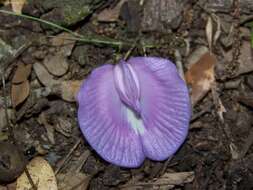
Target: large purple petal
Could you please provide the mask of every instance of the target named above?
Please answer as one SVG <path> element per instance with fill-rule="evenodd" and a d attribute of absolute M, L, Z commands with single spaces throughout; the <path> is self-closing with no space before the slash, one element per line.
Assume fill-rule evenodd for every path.
<path fill-rule="evenodd" d="M 143 151 L 141 141 L 139 137 L 138 130 L 131 126 L 131 123 L 126 116 L 131 117 L 132 113 L 120 100 L 119 96 L 116 91 L 113 74 L 113 65 L 106 65 L 94 70 L 87 80 L 85 81 L 80 90 L 78 96 L 79 107 L 78 112 L 78 118 L 80 127 L 84 135 L 89 143 L 96 151 L 99 154 L 107 161 L 120 166 L 129 167 L 138 167 L 143 161 L 145 157 Z M 143 125 L 140 121 L 138 125 Z"/>
<path fill-rule="evenodd" d="M 187 88 L 185 83 L 179 76 L 174 64 L 165 59 L 151 57 L 147 58 L 143 57 L 135 57 L 128 61 L 136 71 L 140 82 L 141 92 L 141 96 L 142 118 L 144 123 L 145 129 L 141 136 L 144 152 L 147 157 L 153 160 L 163 160 L 173 155 L 183 142 L 185 140 L 188 130 L 191 111 L 191 107 Z"/>

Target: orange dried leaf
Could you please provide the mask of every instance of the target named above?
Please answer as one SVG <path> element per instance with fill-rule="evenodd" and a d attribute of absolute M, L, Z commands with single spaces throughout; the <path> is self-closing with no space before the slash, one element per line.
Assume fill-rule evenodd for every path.
<path fill-rule="evenodd" d="M 19 84 L 12 84 L 11 91 L 11 98 L 13 107 L 15 107 L 26 100 L 26 99 L 29 95 L 30 89 L 30 85 L 28 80 L 25 80 L 25 81 Z"/>
<path fill-rule="evenodd" d="M 26 65 L 23 63 L 19 63 L 17 66 L 17 68 L 15 72 L 14 76 L 12 80 L 12 83 L 18 84 L 16 83 L 21 83 L 27 80 L 31 72 L 32 65 L 30 64 Z"/>
<path fill-rule="evenodd" d="M 192 105 L 194 105 L 200 100 L 204 97 L 211 88 L 212 85 L 215 80 L 214 71 L 214 67 L 217 61 L 215 56 L 213 55 L 208 52 L 203 55 L 200 58 L 196 63 L 192 65 L 186 73 L 185 75 L 187 84 L 191 86 L 192 87 L 191 96 Z"/>

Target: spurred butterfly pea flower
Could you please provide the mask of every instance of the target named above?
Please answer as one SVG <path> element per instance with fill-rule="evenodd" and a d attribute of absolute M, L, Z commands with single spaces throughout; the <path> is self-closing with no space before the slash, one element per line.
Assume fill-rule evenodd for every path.
<path fill-rule="evenodd" d="M 107 161 L 116 165 L 127 167 L 137 167 L 141 165 L 145 158 L 158 161 L 164 160 L 172 156 L 184 141 L 187 135 L 191 112 L 191 108 L 189 96 L 186 84 L 180 77 L 174 64 L 169 61 L 170 60 L 154 57 L 135 57 L 125 61 L 121 60 L 119 64 L 115 65 L 104 65 L 94 70 L 82 86 L 78 94 L 79 109 L 78 110 L 78 119 L 81 130 L 90 145 L 94 148 L 97 153 Z"/>

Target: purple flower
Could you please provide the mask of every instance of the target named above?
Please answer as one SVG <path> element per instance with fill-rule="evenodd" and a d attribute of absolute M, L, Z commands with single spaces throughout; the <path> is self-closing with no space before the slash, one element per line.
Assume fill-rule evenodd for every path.
<path fill-rule="evenodd" d="M 136 167 L 140 166 L 146 157 L 152 160 L 160 161 L 164 160 L 173 155 L 184 141 L 187 135 L 191 110 L 190 100 L 186 84 L 180 77 L 176 69 L 175 65 L 168 60 L 154 57 L 135 57 L 125 61 L 121 61 L 116 65 L 105 65 L 95 69 L 82 86 L 79 92 L 78 97 L 79 106 L 78 113 L 78 119 L 81 130 L 88 142 L 96 151 L 99 155 L 109 162 L 124 167 Z"/>

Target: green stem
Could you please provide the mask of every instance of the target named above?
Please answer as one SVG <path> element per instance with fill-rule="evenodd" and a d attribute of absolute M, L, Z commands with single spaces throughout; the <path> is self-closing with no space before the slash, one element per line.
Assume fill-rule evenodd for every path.
<path fill-rule="evenodd" d="M 121 46 L 122 48 L 123 43 L 119 41 L 111 40 L 113 39 L 107 40 L 101 39 L 89 37 L 86 37 L 82 35 L 72 31 L 66 28 L 52 22 L 48 21 L 42 19 L 27 15 L 15 13 L 15 12 L 3 10 L 0 10 L 0 14 L 1 13 L 7 14 L 24 18 L 42 23 L 50 26 L 64 31 L 73 35 L 73 38 L 70 39 L 75 40 L 82 42 L 94 44 L 109 45 L 120 48 Z"/>
<path fill-rule="evenodd" d="M 23 14 L 19 14 L 11 11 L 1 10 L 0 9 L 0 13 L 2 13 L 6 14 L 20 17 L 35 21 L 48 25 L 54 28 L 56 28 L 71 34 L 74 35 L 72 36 L 74 37 L 69 39 L 76 40 L 82 42 L 93 44 L 102 45 L 107 45 L 119 48 L 121 48 L 124 46 L 131 47 L 132 45 L 132 43 L 128 42 L 117 41 L 113 39 L 105 39 L 90 37 L 84 36 L 59 25 L 52 22 L 48 21 L 35 17 Z M 148 48 L 153 48 L 156 46 L 152 44 L 144 44 L 143 47 Z"/>
<path fill-rule="evenodd" d="M 27 15 L 23 14 L 19 14 L 11 11 L 1 10 L 0 9 L 0 13 L 8 14 L 11 15 L 20 17 L 35 21 L 45 24 L 58 29 L 62 30 L 71 34 L 77 37 L 82 37 L 81 35 L 70 30 L 66 28 L 56 24 L 52 22 L 48 21 L 42 19 Z"/>

